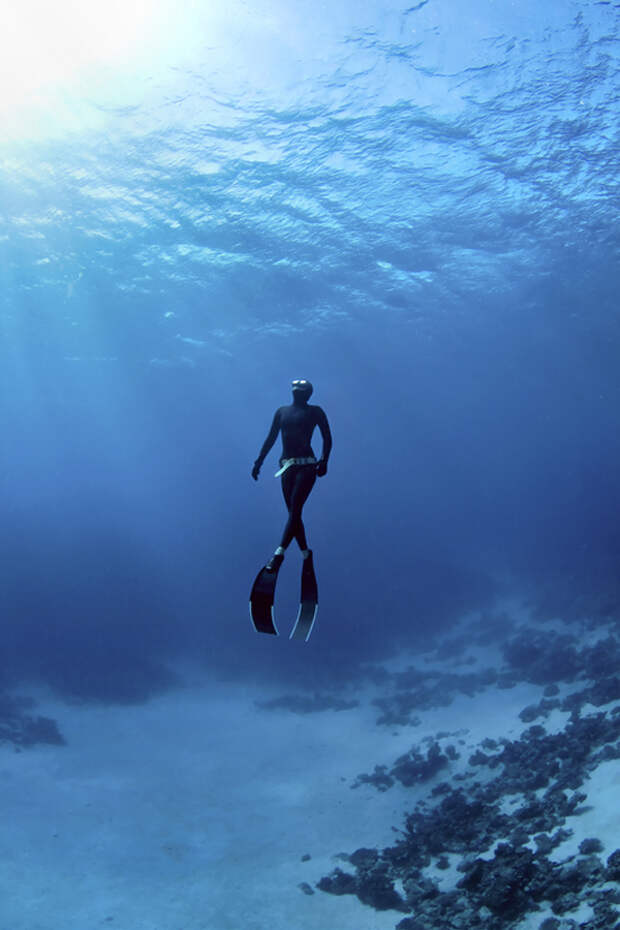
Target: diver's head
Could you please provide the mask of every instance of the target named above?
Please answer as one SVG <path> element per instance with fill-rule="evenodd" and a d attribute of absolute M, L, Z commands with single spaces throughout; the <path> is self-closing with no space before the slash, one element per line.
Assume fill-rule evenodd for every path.
<path fill-rule="evenodd" d="M 313 392 L 313 387 L 311 383 L 303 378 L 299 380 L 293 380 L 291 385 L 292 389 L 294 402 L 299 403 L 307 403 Z"/>

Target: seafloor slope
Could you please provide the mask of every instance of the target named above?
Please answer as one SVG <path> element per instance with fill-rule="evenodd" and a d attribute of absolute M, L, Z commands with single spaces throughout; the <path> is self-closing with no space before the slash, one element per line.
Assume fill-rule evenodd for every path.
<path fill-rule="evenodd" d="M 509 604 L 506 610 L 466 617 L 432 649 L 361 669 L 358 678 L 328 692 L 283 694 L 278 689 L 205 680 L 202 671 L 186 672 L 186 683 L 142 704 L 66 703 L 40 690 L 36 716 L 31 702 L 7 696 L 0 705 L 0 769 L 5 813 L 0 831 L 0 930 L 59 930 L 79 930 L 107 925 L 122 930 L 363 930 L 513 930 L 612 930 L 620 925 L 620 765 L 620 643 L 612 616 L 568 622 L 546 621 Z"/>

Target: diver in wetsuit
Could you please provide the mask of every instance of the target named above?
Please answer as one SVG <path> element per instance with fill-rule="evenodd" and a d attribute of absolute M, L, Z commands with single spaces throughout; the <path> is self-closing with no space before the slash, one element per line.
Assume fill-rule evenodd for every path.
<path fill-rule="evenodd" d="M 308 380 L 294 380 L 292 384 L 293 404 L 279 408 L 276 412 L 268 435 L 254 464 L 251 474 L 256 481 L 264 460 L 281 432 L 283 446 L 279 470 L 275 476 L 281 476 L 283 494 L 289 514 L 280 544 L 266 566 L 269 571 L 277 571 L 283 561 L 285 551 L 295 537 L 305 560 L 310 555 L 302 519 L 302 509 L 314 485 L 317 476 L 324 476 L 327 471 L 327 465 L 332 446 L 332 438 L 327 418 L 321 407 L 307 403 L 314 389 Z M 312 434 L 317 425 L 321 433 L 323 444 L 321 459 L 317 460 L 311 447 Z"/>

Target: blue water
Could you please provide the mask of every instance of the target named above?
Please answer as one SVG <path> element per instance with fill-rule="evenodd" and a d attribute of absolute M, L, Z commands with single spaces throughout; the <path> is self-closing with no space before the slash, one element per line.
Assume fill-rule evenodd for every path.
<path fill-rule="evenodd" d="M 620 493 L 619 150 L 619 3 L 554 0 L 550 3 L 430 0 L 396 8 L 383 2 L 328 4 L 261 2 L 232 5 L 211 32 L 205 5 L 176 11 L 174 44 L 92 72 L 86 79 L 42 93 L 27 121 L 6 123 L 0 141 L 0 322 L 1 330 L 3 675 L 10 681 L 35 675 L 68 693 L 121 699 L 165 686 L 160 664 L 190 656 L 214 674 L 318 681 L 353 674 L 359 660 L 418 642 L 506 590 L 534 598 L 542 591 L 569 602 L 617 598 Z M 310 377 L 335 434 L 333 458 L 306 507 L 306 525 L 316 561 L 322 607 L 308 646 L 255 636 L 247 615 L 248 586 L 279 540 L 285 517 L 272 453 L 256 486 L 249 473 L 277 406 L 288 402 L 288 384 L 294 377 Z M 294 616 L 299 556 L 291 550 L 280 580 L 284 624 Z"/>

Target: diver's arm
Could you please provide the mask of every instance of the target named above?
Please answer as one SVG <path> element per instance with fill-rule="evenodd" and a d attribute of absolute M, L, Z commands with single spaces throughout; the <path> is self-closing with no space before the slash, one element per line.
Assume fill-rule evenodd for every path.
<path fill-rule="evenodd" d="M 259 472 L 265 458 L 273 446 L 280 430 L 280 407 L 275 413 L 271 427 L 266 439 L 262 447 L 258 457 L 255 462 L 251 473 L 254 480 L 258 479 Z"/>
<path fill-rule="evenodd" d="M 332 439 L 331 432 L 327 418 L 322 408 L 317 407 L 317 424 L 321 433 L 323 445 L 321 458 L 317 465 L 317 475 L 322 476 L 326 475 L 328 459 L 332 448 Z"/>

